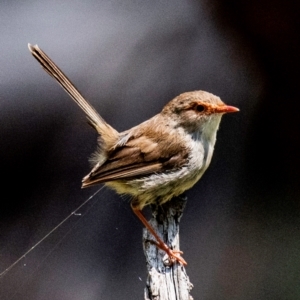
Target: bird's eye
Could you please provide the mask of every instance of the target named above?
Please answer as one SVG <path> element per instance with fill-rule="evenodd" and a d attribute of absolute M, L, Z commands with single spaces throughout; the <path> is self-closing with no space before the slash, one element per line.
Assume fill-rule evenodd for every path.
<path fill-rule="evenodd" d="M 198 112 L 203 112 L 205 109 L 206 108 L 202 105 L 198 105 L 197 104 L 196 109 Z"/>

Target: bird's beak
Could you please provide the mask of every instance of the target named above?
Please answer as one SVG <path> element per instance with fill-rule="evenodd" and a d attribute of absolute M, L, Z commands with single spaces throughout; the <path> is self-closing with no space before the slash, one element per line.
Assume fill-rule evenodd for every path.
<path fill-rule="evenodd" d="M 237 108 L 233 106 L 223 105 L 221 106 L 219 106 L 215 108 L 215 112 L 218 113 L 230 113 L 237 112 L 240 110 Z"/>

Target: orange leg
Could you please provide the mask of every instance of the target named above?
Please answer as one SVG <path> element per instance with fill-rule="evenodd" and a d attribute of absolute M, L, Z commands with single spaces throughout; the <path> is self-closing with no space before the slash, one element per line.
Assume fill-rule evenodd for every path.
<path fill-rule="evenodd" d="M 136 215 L 155 238 L 157 241 L 157 246 L 161 249 L 165 251 L 168 255 L 171 261 L 177 260 L 179 262 L 184 265 L 187 265 L 186 261 L 179 255 L 184 253 L 183 252 L 179 250 L 171 250 L 161 239 L 157 234 L 153 228 L 146 219 L 142 213 L 141 210 L 137 209 L 132 206 L 133 211 Z"/>

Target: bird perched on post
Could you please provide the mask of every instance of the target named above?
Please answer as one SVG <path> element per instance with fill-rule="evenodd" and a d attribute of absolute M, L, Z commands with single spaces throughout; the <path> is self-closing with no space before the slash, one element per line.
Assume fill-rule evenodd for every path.
<path fill-rule="evenodd" d="M 180 255 L 182 251 L 170 249 L 160 238 L 142 214 L 141 210 L 147 205 L 154 203 L 162 204 L 181 194 L 192 186 L 200 179 L 210 163 L 216 140 L 216 134 L 223 114 L 240 111 L 236 107 L 225 105 L 220 98 L 210 93 L 203 91 L 186 92 L 176 97 L 165 106 L 160 113 L 146 121 L 126 131 L 120 133 L 110 126 L 82 96 L 71 82 L 55 64 L 37 45 L 33 46 L 29 44 L 28 47 L 32 54 L 49 74 L 60 84 L 87 115 L 89 122 L 99 134 L 98 147 L 92 158 L 94 166 L 90 173 L 83 178 L 81 187 L 87 187 L 102 183 L 113 189 L 120 194 L 126 194 L 132 197 L 131 205 L 134 212 L 146 227 L 157 240 L 157 246 L 165 251 L 172 261 L 176 260 L 185 265 L 185 261 Z"/>

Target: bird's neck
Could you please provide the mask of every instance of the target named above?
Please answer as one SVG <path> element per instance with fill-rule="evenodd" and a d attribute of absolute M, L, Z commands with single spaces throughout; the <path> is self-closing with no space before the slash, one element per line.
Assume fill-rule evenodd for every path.
<path fill-rule="evenodd" d="M 208 122 L 199 130 L 192 135 L 192 138 L 197 142 L 195 143 L 200 142 L 204 150 L 204 169 L 206 169 L 210 163 L 214 149 L 214 147 L 216 140 L 216 136 L 217 132 L 221 119 L 221 115 L 217 115 L 217 116 L 212 117 L 212 119 Z"/>
<path fill-rule="evenodd" d="M 200 131 L 202 141 L 203 140 L 205 140 L 209 142 L 213 145 L 215 144 L 216 139 L 216 135 L 218 130 L 222 115 L 218 114 L 219 115 L 213 115 L 209 121 L 204 124 Z"/>

